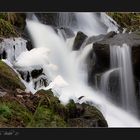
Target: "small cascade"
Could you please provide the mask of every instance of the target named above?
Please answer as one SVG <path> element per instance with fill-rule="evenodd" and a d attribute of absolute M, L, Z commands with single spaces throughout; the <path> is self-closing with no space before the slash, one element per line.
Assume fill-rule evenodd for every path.
<path fill-rule="evenodd" d="M 101 92 L 96 90 L 92 88 L 88 85 L 88 79 L 87 72 L 88 70 L 86 60 L 92 49 L 92 44 L 86 45 L 85 41 L 80 49 L 75 51 L 72 49 L 75 38 L 76 37 L 68 38 L 62 34 L 61 30 L 57 33 L 52 27 L 47 25 L 41 24 L 35 16 L 32 17 L 26 20 L 28 30 L 32 40 L 34 48 L 31 50 L 26 50 L 26 44 L 22 43 L 22 40 L 19 41 L 18 48 L 14 47 L 10 41 L 9 46 L 12 46 L 12 49 L 4 44 L 0 45 L 5 46 L 0 52 L 4 52 L 2 57 L 6 57 L 7 61 L 14 62 L 12 66 L 20 75 L 28 91 L 34 93 L 38 90 L 43 89 L 45 90 L 52 89 L 53 93 L 58 97 L 63 104 L 68 103 L 69 99 L 73 99 L 77 103 L 79 97 L 84 96 L 81 102 L 90 102 L 102 112 L 107 122 L 110 127 L 140 127 L 140 122 L 132 110 L 135 110 L 135 91 L 133 79 L 133 73 L 131 64 L 131 51 L 130 47 L 125 44 L 121 46 L 110 46 L 111 69 L 105 73 L 101 78 L 102 88 Z M 75 36 L 79 30 L 84 33 L 89 37 L 95 35 L 105 34 L 110 31 L 118 32 L 118 27 L 116 23 L 109 17 L 104 13 L 78 13 L 59 12 L 58 15 L 58 19 L 56 24 L 60 27 L 63 26 L 71 29 L 74 32 Z M 113 87 L 109 87 L 110 81 L 113 75 L 115 78 L 119 76 L 118 80 L 120 84 L 121 101 L 122 101 L 123 108 L 114 103 L 114 101 L 110 99 L 108 92 L 112 92 Z M 111 81 L 114 85 L 115 88 L 115 83 Z M 22 48 L 23 46 L 23 50 L 19 50 Z M 4 48 L 8 49 L 3 50 Z M 128 111 L 131 110 L 132 112 Z"/>
<path fill-rule="evenodd" d="M 120 99 L 119 100 L 119 104 L 125 109 L 136 114 L 137 112 L 136 98 L 135 91 L 134 81 L 133 74 L 131 58 L 131 48 L 126 44 L 121 45 L 123 46 L 119 46 L 113 45 L 115 46 L 110 46 L 110 65 L 111 69 L 109 71 L 105 72 L 101 78 L 101 86 L 102 92 L 106 93 L 108 95 L 106 96 L 111 96 L 111 94 L 116 92 L 116 95 L 112 95 Z M 113 88 L 113 83 L 114 85 L 116 81 L 117 83 Z M 112 81 L 114 83 L 108 82 L 112 80 Z M 114 72 L 115 70 L 115 74 Z"/>
<path fill-rule="evenodd" d="M 104 96 L 109 97 L 110 98 L 109 92 L 110 93 L 115 91 L 113 90 L 112 92 L 112 85 L 110 87 L 110 80 L 112 77 L 110 76 L 114 75 L 113 76 L 117 74 L 119 69 L 115 68 L 113 68 L 109 70 L 102 75 L 101 80 L 100 87 L 101 85 L 101 90 L 104 94 Z M 118 85 L 118 84 L 119 83 L 115 84 Z M 111 83 L 113 84 L 115 83 Z"/>
<path fill-rule="evenodd" d="M 57 13 L 57 22 L 56 23 L 58 27 L 63 27 L 72 28 L 70 27 L 74 26 L 74 20 L 75 22 L 74 17 L 75 19 L 74 14 L 75 13 L 69 12 L 61 12 Z"/>
<path fill-rule="evenodd" d="M 57 25 L 61 27 L 65 27 L 70 28 L 74 31 L 81 31 L 87 35 L 90 36 L 96 35 L 105 34 L 110 31 L 114 31 L 117 32 L 119 27 L 115 21 L 104 13 L 86 12 L 59 12 L 58 14 Z"/>
<path fill-rule="evenodd" d="M 116 22 L 117 21 L 115 21 L 105 13 L 103 11 L 101 14 L 100 12 L 101 20 L 108 28 L 107 32 L 114 31 L 118 33 L 120 32 L 118 30 L 119 26 Z"/>
<path fill-rule="evenodd" d="M 42 89 L 47 90 L 51 88 L 54 94 L 58 97 L 59 97 L 60 101 L 65 104 L 70 100 L 68 99 L 73 99 L 77 103 L 77 99 L 81 96 L 85 96 L 84 97 L 83 101 L 89 101 L 93 103 L 103 114 L 107 120 L 109 126 L 120 126 L 118 127 L 125 126 L 139 126 L 139 120 L 137 120 L 134 116 L 122 109 L 117 106 L 111 101 L 106 98 L 96 91 L 88 86 L 87 79 L 87 70 L 85 60 L 87 56 L 90 52 L 92 48 L 92 44 L 80 48 L 80 50 L 74 51 L 72 51 L 72 46 L 74 40 L 73 38 L 66 41 L 58 35 L 57 34 L 50 26 L 44 25 L 37 22 L 29 21 L 27 21 L 27 26 L 33 40 L 36 48 L 32 49 L 38 49 L 38 50 L 37 52 L 41 55 L 37 62 L 45 65 L 42 65 L 44 74 L 47 75 L 49 85 Z M 20 65 L 19 66 L 24 64 L 24 66 L 29 65 L 26 61 L 29 58 L 25 55 L 24 59 L 24 63 L 20 63 L 20 58 L 16 63 Z M 32 56 L 35 56 L 30 59 L 30 65 L 31 65 L 38 64 L 34 62 L 37 57 L 34 55 Z M 44 51 L 41 54 L 40 49 L 44 49 L 43 50 L 47 49 L 49 53 L 48 53 L 46 57 L 42 55 Z M 48 68 L 49 64 L 52 69 L 52 72 Z"/>

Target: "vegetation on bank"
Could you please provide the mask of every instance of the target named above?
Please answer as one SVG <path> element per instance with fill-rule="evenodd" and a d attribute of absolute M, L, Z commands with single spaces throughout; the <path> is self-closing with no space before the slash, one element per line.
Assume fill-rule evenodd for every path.
<path fill-rule="evenodd" d="M 64 127 L 107 127 L 107 124 L 104 118 L 100 112 L 94 107 L 84 103 L 82 105 L 74 103 L 73 99 L 65 106 L 61 104 L 58 98 L 54 96 L 51 90 L 47 91 L 41 90 L 42 91 L 38 91 L 35 95 L 26 93 L 22 94 L 24 95 L 19 95 L 15 91 L 16 95 L 16 96 L 11 95 L 7 94 L 5 96 L 1 97 L 0 98 L 0 127 L 19 127 L 32 128 L 30 127 L 39 128 L 45 128 L 45 127 L 49 128 Z"/>
<path fill-rule="evenodd" d="M 23 13 L 13 13 L 8 12 L 6 13 L 0 13 L 0 37 L 6 37 L 4 38 L 13 37 L 18 37 L 20 36 L 20 32 L 17 30 L 23 30 L 25 27 L 25 21 L 26 15 Z"/>
<path fill-rule="evenodd" d="M 2 61 L 0 61 L 0 127 L 36 127 L 85 127 L 96 127 L 95 122 L 100 126 L 104 127 L 108 125 L 107 124 L 105 120 L 100 111 L 98 111 L 95 107 L 91 106 L 91 109 L 89 104 L 82 104 L 82 105 L 74 103 L 74 102 L 75 101 L 71 100 L 70 101 L 66 106 L 62 104 L 61 103 L 57 97 L 52 94 L 54 93 L 50 90 L 46 91 L 45 90 L 41 90 L 34 94 L 25 92 L 25 87 L 21 81 L 20 80 L 18 76 L 7 64 Z M 93 123 L 87 124 L 90 119 Z M 75 121 L 76 120 L 74 124 L 71 122 Z M 88 119 L 86 118 L 88 113 Z M 91 126 L 89 125 L 92 124 Z"/>
<path fill-rule="evenodd" d="M 140 13 L 138 12 L 107 12 L 107 14 L 113 18 L 122 28 L 126 28 L 128 31 L 132 31 L 139 30 L 140 28 Z"/>

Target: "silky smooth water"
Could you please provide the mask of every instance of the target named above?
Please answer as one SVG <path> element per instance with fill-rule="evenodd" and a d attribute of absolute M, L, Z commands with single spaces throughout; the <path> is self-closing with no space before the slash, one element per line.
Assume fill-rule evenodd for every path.
<path fill-rule="evenodd" d="M 106 93 L 109 97 L 109 95 L 111 91 L 109 89 L 110 86 L 109 81 L 111 77 L 111 75 L 113 75 L 114 70 L 117 70 L 118 75 L 116 76 L 120 79 L 119 80 L 120 85 L 119 83 L 120 88 L 118 90 L 118 87 L 113 87 L 115 91 L 116 89 L 120 94 L 120 98 L 122 106 L 125 110 L 129 111 L 129 112 L 137 114 L 138 112 L 136 102 L 135 88 L 134 84 L 134 80 L 132 67 L 131 56 L 131 48 L 126 44 L 121 45 L 123 46 L 119 46 L 113 45 L 115 46 L 110 46 L 110 70 L 104 73 L 102 77 L 101 78 L 101 84 L 102 92 Z"/>
<path fill-rule="evenodd" d="M 86 59 L 92 48 L 92 43 L 86 46 L 82 46 L 81 50 L 75 51 L 72 50 L 72 47 L 75 37 L 64 40 L 60 33 L 59 35 L 54 31 L 52 27 L 42 24 L 34 17 L 33 19 L 27 21 L 27 28 L 29 32 L 33 42 L 34 48 L 29 51 L 22 51 L 16 58 L 12 66 L 9 62 L 9 59 L 5 61 L 10 66 L 15 68 L 22 69 L 27 71 L 29 70 L 43 68 L 43 72 L 45 77 L 47 77 L 49 85 L 46 87 L 42 86 L 37 89 L 34 89 L 33 84 L 33 79 L 28 83 L 25 81 L 23 81 L 28 91 L 30 91 L 33 93 L 40 89 L 44 89 L 47 90 L 51 88 L 53 92 L 60 100 L 65 105 L 69 100 L 69 99 L 73 99 L 75 102 L 79 102 L 78 98 L 81 96 L 84 96 L 80 102 L 81 103 L 87 101 L 89 101 L 101 111 L 106 119 L 109 127 L 140 127 L 140 121 L 133 115 L 128 112 L 128 111 L 118 107 L 105 96 L 99 92 L 89 86 L 87 80 L 87 68 Z M 61 17 L 59 24 L 68 25 L 74 32 L 81 31 L 85 32 L 89 36 L 93 35 L 106 34 L 110 30 L 116 30 L 118 29 L 117 25 L 113 24 L 112 23 L 106 14 L 102 13 L 98 15 L 97 13 L 74 13 L 76 20 L 76 24 L 68 24 L 71 18 L 64 22 L 64 19 L 68 17 L 66 15 L 72 16 L 67 12 L 64 17 L 62 12 Z M 124 45 L 124 49 L 120 52 L 123 58 L 128 56 L 128 51 L 125 47 L 127 45 Z M 120 59 L 123 66 L 126 62 L 123 60 L 127 58 L 125 58 Z M 126 75 L 125 81 L 127 81 L 128 73 L 131 73 L 131 69 Z M 125 68 L 122 75 L 124 74 L 128 67 L 124 66 Z M 80 28 L 75 28 L 75 25 L 78 27 Z M 126 88 L 123 89 L 126 91 Z M 126 59 L 130 59 L 129 57 Z M 131 96 L 130 95 L 125 96 Z"/>
<path fill-rule="evenodd" d="M 84 96 L 84 97 L 81 102 L 88 101 L 90 101 L 102 112 L 106 119 L 110 127 L 133 127 L 140 126 L 140 122 L 134 116 L 122 109 L 118 107 L 101 94 L 88 86 L 87 81 L 87 72 L 85 60 L 86 57 L 92 48 L 92 45 L 90 44 L 81 50 L 77 51 L 72 51 L 71 48 L 72 43 L 74 39 L 73 38 L 66 41 L 64 41 L 61 37 L 57 35 L 51 27 L 43 24 L 28 20 L 27 22 L 27 26 L 34 43 L 35 48 L 33 49 L 38 49 L 37 51 L 39 55 L 39 57 L 31 53 L 30 55 L 35 57 L 30 57 L 30 66 L 35 65 L 34 61 L 36 57 L 38 59 L 38 63 L 35 64 L 37 64 L 42 65 L 43 69 L 43 71 L 47 76 L 50 82 L 49 86 L 45 88 L 46 87 L 41 87 L 46 90 L 50 88 L 51 88 L 56 96 L 58 96 L 62 103 L 66 104 L 69 100 L 69 99 L 73 99 L 77 103 L 80 96 Z M 21 60 L 20 57 L 17 60 L 17 65 L 22 67 L 26 67 L 28 64 L 28 56 L 27 58 L 25 54 L 22 58 L 24 60 L 24 64 Z M 41 50 L 43 49 L 44 51 Z M 46 56 L 45 54 L 46 51 Z"/>

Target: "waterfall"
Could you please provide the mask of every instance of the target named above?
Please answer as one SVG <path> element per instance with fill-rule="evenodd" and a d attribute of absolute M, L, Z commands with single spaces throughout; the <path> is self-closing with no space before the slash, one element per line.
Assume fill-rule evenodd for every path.
<path fill-rule="evenodd" d="M 72 12 L 74 13 L 68 12 L 59 12 L 58 14 L 57 25 L 61 27 L 66 27 L 70 28 L 74 31 L 81 31 L 87 35 L 90 36 L 96 35 L 105 34 L 110 31 L 114 31 L 117 32 L 118 30 L 118 26 L 116 22 L 104 13 L 98 13 L 92 12 L 94 13 L 86 12 Z"/>
<path fill-rule="evenodd" d="M 52 88 L 53 91 L 56 96 L 58 96 L 62 103 L 66 104 L 69 100 L 69 99 L 73 99 L 76 103 L 78 101 L 77 100 L 80 96 L 84 96 L 83 101 L 90 101 L 98 108 L 99 108 L 107 120 L 109 126 L 116 126 L 120 127 L 129 126 L 127 127 L 134 126 L 139 126 L 140 124 L 138 120 L 130 114 L 121 109 L 116 106 L 110 101 L 104 97 L 96 91 L 88 86 L 87 81 L 87 71 L 85 62 L 84 62 L 86 57 L 90 51 L 92 47 L 91 48 L 92 44 L 89 44 L 89 45 L 82 48 L 81 50 L 77 51 L 72 51 L 70 46 L 74 43 L 70 42 L 75 40 L 73 39 L 68 40 L 70 41 L 64 41 L 60 36 L 55 33 L 53 29 L 49 26 L 41 24 L 37 22 L 32 21 L 28 20 L 30 21 L 27 21 L 27 26 L 30 33 L 33 41 L 34 41 L 34 46 L 37 48 L 34 48 L 39 55 L 40 53 L 40 57 L 38 57 L 32 53 L 30 54 L 35 57 L 30 57 L 30 66 L 33 65 L 38 64 L 40 63 L 43 68 L 43 71 L 48 78 L 50 82 L 48 87 L 42 89 L 48 90 L 46 89 Z M 24 64 L 24 68 L 28 66 L 28 56 L 27 58 L 25 54 L 23 58 L 23 55 L 22 58 L 25 62 L 20 63 L 20 59 L 17 59 L 17 63 L 19 66 Z M 37 63 L 35 63 L 35 59 L 38 59 Z M 43 51 L 40 50 L 45 50 Z M 45 54 L 46 51 L 46 56 Z"/>
<path fill-rule="evenodd" d="M 42 68 L 45 78 L 47 78 L 48 86 L 46 87 L 42 86 L 37 88 L 39 89 L 34 89 L 33 82 L 34 79 L 29 79 L 31 80 L 28 84 L 26 81 L 26 87 L 34 93 L 38 90 L 41 89 L 47 90 L 51 88 L 55 96 L 57 96 L 63 104 L 68 103 L 69 99 L 73 99 L 75 102 L 79 102 L 78 99 L 80 96 L 84 96 L 81 102 L 89 101 L 100 110 L 103 114 L 108 123 L 109 127 L 140 127 L 140 122 L 135 116 L 123 109 L 119 107 L 110 100 L 105 96 L 99 92 L 89 86 L 87 80 L 87 68 L 86 59 L 92 48 L 92 44 L 87 45 L 83 46 L 80 50 L 74 51 L 72 50 L 72 46 L 76 37 L 64 40 L 60 32 L 59 36 L 52 27 L 47 25 L 41 24 L 35 17 L 35 21 L 32 19 L 26 21 L 28 30 L 32 39 L 34 47 L 32 50 L 23 52 L 17 57 L 14 66 L 19 69 L 25 70 L 29 70 L 38 69 Z M 106 34 L 110 30 L 115 30 L 118 28 L 117 25 L 112 24 L 109 19 L 107 21 L 103 20 L 104 14 L 102 15 L 95 13 L 71 13 L 73 14 L 65 13 L 61 13 L 61 18 L 59 24 L 70 28 L 75 32 L 81 31 L 87 34 L 88 36 L 102 34 Z M 126 48 L 127 45 L 124 45 L 124 48 L 122 47 L 120 52 L 124 57 L 124 53 L 130 52 Z M 119 70 L 115 67 L 111 71 L 106 74 L 108 75 Z M 74 21 L 77 23 L 71 23 L 71 16 L 74 16 L 76 20 Z M 117 28 L 111 28 L 110 29 L 111 25 Z M 129 60 L 128 54 L 125 55 Z M 124 73 L 127 68 L 125 65 Z M 120 61 L 124 61 L 123 57 Z M 68 18 L 68 20 L 65 21 L 65 18 Z M 125 81 L 127 81 L 127 74 Z M 121 64 L 124 65 L 125 61 Z"/>
<path fill-rule="evenodd" d="M 57 26 L 62 27 L 72 27 L 74 24 L 74 17 L 73 13 L 67 12 L 61 12 L 57 13 L 57 18 L 58 18 L 57 22 Z"/>
<path fill-rule="evenodd" d="M 137 112 L 136 98 L 135 91 L 134 81 L 133 74 L 131 58 L 131 48 L 126 44 L 121 45 L 123 46 L 116 46 L 118 45 L 110 46 L 110 70 L 104 73 L 102 77 L 101 78 L 101 88 L 103 93 L 104 91 L 107 95 L 108 96 L 112 93 L 110 92 L 118 91 L 119 92 L 115 94 L 121 93 L 120 94 L 115 96 L 120 96 L 120 103 L 123 108 L 131 112 L 136 114 Z M 120 82 L 116 84 L 118 85 L 119 84 L 120 88 L 119 88 L 115 86 L 111 88 L 114 88 L 114 90 L 112 91 L 109 89 L 112 85 L 109 82 L 110 79 L 111 81 L 111 78 L 115 80 L 112 82 L 116 81 L 116 79 L 117 77 L 119 81 Z M 113 75 L 115 75 L 114 71 L 116 71 L 117 69 L 117 73 L 116 77 L 110 77 Z"/>

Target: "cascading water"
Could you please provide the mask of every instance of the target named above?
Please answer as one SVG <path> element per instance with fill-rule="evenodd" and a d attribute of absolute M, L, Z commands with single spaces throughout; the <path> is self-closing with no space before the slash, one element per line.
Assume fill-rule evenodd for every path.
<path fill-rule="evenodd" d="M 116 95 L 116 96 L 120 96 L 120 103 L 122 107 L 130 112 L 135 113 L 136 115 L 137 111 L 136 99 L 134 81 L 132 68 L 131 55 L 131 48 L 126 44 L 121 45 L 123 46 L 119 46 L 113 45 L 115 46 L 110 46 L 110 60 L 111 70 L 108 71 L 104 73 L 101 79 L 101 84 L 102 92 L 105 92 L 107 95 L 108 96 L 110 95 L 112 91 L 110 89 L 111 86 L 109 82 L 110 80 L 117 77 L 119 79 L 119 83 L 117 83 L 116 85 L 120 84 L 118 85 L 120 86 L 119 90 L 116 86 L 112 87 L 120 93 L 120 95 Z M 116 77 L 112 77 L 110 76 L 114 75 L 117 74 L 117 76 Z"/>
<path fill-rule="evenodd" d="M 42 25 L 42 24 L 31 21 L 27 21 L 27 26 L 32 38 L 34 42 L 35 48 L 40 55 L 40 57 L 38 57 L 38 61 L 39 61 L 43 68 L 44 73 L 48 76 L 50 83 L 48 87 L 44 88 L 44 89 L 48 90 L 46 89 L 52 88 L 54 94 L 58 96 L 60 100 L 64 103 L 67 103 L 70 98 L 74 99 L 75 103 L 80 96 L 84 96 L 83 101 L 92 101 L 102 112 L 107 120 L 109 126 L 120 126 L 118 127 L 125 126 L 140 126 L 140 122 L 130 114 L 121 109 L 117 107 L 96 91 L 90 88 L 87 83 L 87 77 L 86 73 L 87 73 L 84 61 L 87 55 L 90 51 L 92 47 L 91 48 L 91 44 L 82 49 L 78 51 L 71 51 L 72 47 L 59 36 L 54 32 L 52 28 L 46 25 Z M 24 60 L 25 63 L 21 62 L 20 63 L 20 59 L 17 59 L 17 64 L 23 66 L 27 66 L 26 61 L 28 58 L 22 56 Z M 32 54 L 34 57 L 30 58 L 31 65 L 37 64 L 33 61 L 35 60 L 35 55 Z M 45 55 L 45 49 L 48 53 Z M 68 40 L 73 42 L 73 39 Z M 44 50 L 42 53 L 40 50 Z"/>
<path fill-rule="evenodd" d="M 66 27 L 70 28 L 74 31 L 81 31 L 87 35 L 89 36 L 96 35 L 105 34 L 110 31 L 118 31 L 118 26 L 116 22 L 104 13 L 100 13 L 80 12 L 75 12 L 71 13 L 67 12 L 61 12 L 59 13 L 58 14 L 58 26 Z"/>
<path fill-rule="evenodd" d="M 61 35 L 57 35 L 55 31 L 49 26 L 41 24 L 37 21 L 27 20 L 27 27 L 33 41 L 34 48 L 30 51 L 22 52 L 16 59 L 14 66 L 21 69 L 25 69 L 29 70 L 42 68 L 45 77 L 47 77 L 49 85 L 46 87 L 42 86 L 35 90 L 33 86 L 33 79 L 26 85 L 30 91 L 34 93 L 41 88 L 46 90 L 51 88 L 54 94 L 59 97 L 62 103 L 67 103 L 72 98 L 75 102 L 79 102 L 78 99 L 80 96 L 84 96 L 81 102 L 89 101 L 101 111 L 106 119 L 109 126 L 112 127 L 135 127 L 140 126 L 140 121 L 136 118 L 134 116 L 113 104 L 113 103 L 104 96 L 97 91 L 88 86 L 87 77 L 87 69 L 85 61 L 86 58 L 92 48 L 92 43 L 86 46 L 77 51 L 73 51 L 72 46 L 75 38 L 69 38 L 71 39 L 64 40 Z M 94 13 L 73 13 L 80 22 L 76 22 L 80 29 L 75 30 L 75 26 L 71 27 L 75 32 L 79 30 L 84 31 L 89 35 L 106 34 L 108 31 L 108 26 L 104 23 L 103 27 L 101 23 L 105 22 L 98 20 L 103 18 L 95 18 Z M 91 20 L 86 18 L 86 14 L 90 16 Z M 61 18 L 61 22 L 63 22 L 64 18 Z M 98 29 L 93 28 L 92 25 L 96 27 Z M 102 26 L 96 26 L 100 24 Z M 63 23 L 66 24 L 68 23 Z"/>

